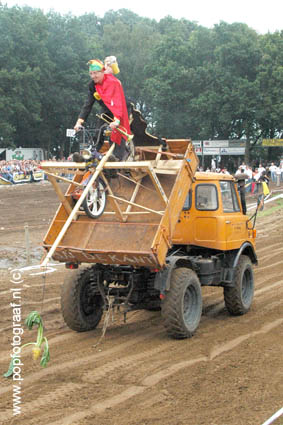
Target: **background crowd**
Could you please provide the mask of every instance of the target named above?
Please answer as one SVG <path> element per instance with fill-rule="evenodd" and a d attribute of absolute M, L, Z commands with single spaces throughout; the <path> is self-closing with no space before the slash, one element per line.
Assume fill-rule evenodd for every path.
<path fill-rule="evenodd" d="M 39 169 L 40 163 L 40 161 L 32 160 L 13 160 L 7 161 L 4 160 L 0 161 L 0 176 L 3 177 L 7 180 L 13 182 L 13 176 L 15 173 L 20 174 L 28 175 Z"/>
<path fill-rule="evenodd" d="M 265 182 L 269 185 L 270 181 L 275 184 L 279 184 L 283 183 L 283 158 L 277 162 L 269 162 L 261 163 L 257 166 L 252 166 L 244 163 L 243 161 L 238 168 L 235 173 L 225 167 L 219 166 L 213 157 L 211 163 L 211 167 L 205 169 L 200 166 L 199 171 L 223 173 L 226 174 L 231 174 L 236 176 L 240 174 L 246 174 L 245 184 L 247 193 L 255 193 L 258 191 L 258 187 L 257 183 Z"/>

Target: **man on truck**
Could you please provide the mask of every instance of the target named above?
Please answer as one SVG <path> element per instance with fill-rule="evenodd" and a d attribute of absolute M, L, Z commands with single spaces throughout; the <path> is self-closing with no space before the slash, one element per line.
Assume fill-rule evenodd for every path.
<path fill-rule="evenodd" d="M 247 208 L 246 208 L 245 189 L 245 182 L 248 178 L 249 176 L 245 173 L 245 169 L 241 167 L 240 172 L 241 173 L 237 173 L 236 172 L 235 177 L 237 180 L 238 184 L 238 188 L 240 196 L 242 206 L 243 214 L 246 214 Z"/>
<path fill-rule="evenodd" d="M 110 127 L 112 130 L 111 137 L 111 141 L 115 143 L 114 156 L 119 160 L 125 160 L 128 155 L 125 141 L 126 137 L 117 131 L 117 127 L 121 126 L 121 127 L 127 134 L 131 134 L 128 114 L 124 92 L 121 82 L 111 73 L 109 73 L 109 66 L 107 72 L 103 63 L 98 59 L 93 59 L 88 62 L 89 66 L 89 74 L 91 78 L 88 87 L 88 96 L 81 110 L 74 128 L 77 132 L 88 117 L 92 109 L 94 102 L 96 101 L 102 106 L 102 112 L 114 120 L 110 123 Z M 102 134 L 98 142 L 97 149 L 99 151 L 103 144 L 103 135 Z"/>

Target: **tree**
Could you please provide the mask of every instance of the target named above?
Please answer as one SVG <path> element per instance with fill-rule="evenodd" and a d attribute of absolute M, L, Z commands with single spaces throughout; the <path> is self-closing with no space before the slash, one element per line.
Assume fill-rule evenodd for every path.
<path fill-rule="evenodd" d="M 260 135 L 265 138 L 283 138 L 283 105 L 282 101 L 283 79 L 283 31 L 272 34 L 269 33 L 260 37 L 260 42 L 262 54 L 262 59 L 258 69 L 257 80 L 259 85 L 260 97 L 257 113 L 257 118 L 259 125 Z"/>

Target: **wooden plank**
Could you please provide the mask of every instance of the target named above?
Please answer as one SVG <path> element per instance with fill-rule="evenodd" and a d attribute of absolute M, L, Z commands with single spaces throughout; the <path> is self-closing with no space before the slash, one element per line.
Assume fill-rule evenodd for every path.
<path fill-rule="evenodd" d="M 170 170 L 162 169 L 156 169 L 154 170 L 156 174 L 169 175 L 176 175 L 178 174 L 178 170 L 173 170 L 175 169 Z"/>
<path fill-rule="evenodd" d="M 138 192 L 141 185 L 141 181 L 138 181 L 136 185 L 132 195 L 130 201 L 131 202 L 133 203 L 135 200 Z M 129 214 L 131 211 L 132 206 L 133 205 L 129 204 L 126 210 L 126 213 Z M 126 215 L 125 217 L 125 221 L 127 221 L 128 215 Z"/>
<path fill-rule="evenodd" d="M 128 212 L 124 211 L 120 212 L 124 215 L 143 215 L 150 214 L 153 212 L 145 211 L 130 211 Z M 105 215 L 114 215 L 117 213 L 114 211 L 106 211 L 102 214 Z M 77 215 L 86 216 L 86 213 L 83 211 L 79 211 L 78 210 Z M 159 215 L 163 215 L 164 213 L 164 211 L 157 211 L 161 214 Z"/>
<path fill-rule="evenodd" d="M 158 152 L 159 151 L 153 148 L 155 147 L 149 148 L 139 146 L 137 147 L 136 148 L 136 152 L 140 153 L 144 153 L 142 152 L 157 154 Z M 167 151 L 162 151 L 161 157 L 163 155 L 168 157 L 170 158 L 174 158 L 183 159 L 184 157 L 184 155 L 179 153 L 174 153 Z M 157 149 L 157 146 L 156 147 Z"/>
<path fill-rule="evenodd" d="M 102 173 L 101 172 L 101 176 L 105 183 L 108 191 L 108 196 L 114 210 L 114 211 L 118 217 L 121 221 L 125 221 L 124 220 L 121 209 L 115 199 L 113 199 L 114 194 L 104 174 Z"/>
<path fill-rule="evenodd" d="M 151 161 L 128 161 L 130 162 L 124 161 L 120 161 L 122 162 L 107 162 L 104 167 L 104 169 L 132 169 L 130 168 L 137 169 L 145 169 L 145 171 L 150 164 L 151 166 Z"/>
<path fill-rule="evenodd" d="M 45 174 L 49 176 L 53 177 L 57 180 L 58 179 L 62 181 L 82 187 L 84 187 L 84 185 L 75 181 L 68 179 L 62 176 L 58 176 L 55 174 L 45 171 L 44 172 Z"/>
<path fill-rule="evenodd" d="M 62 169 L 63 170 L 70 169 L 70 173 L 71 171 L 71 169 L 85 169 L 85 162 L 77 163 L 79 162 L 64 162 L 46 161 L 42 161 L 40 165 L 42 169 L 54 169 L 58 170 Z"/>
<path fill-rule="evenodd" d="M 134 203 L 130 201 L 128 201 L 122 198 L 120 198 L 116 196 L 109 195 L 109 197 L 111 197 L 119 201 L 126 203 L 135 207 L 143 209 L 152 213 L 154 213 L 162 216 L 163 214 L 163 213 L 151 209 L 138 204 Z"/>
<path fill-rule="evenodd" d="M 167 207 L 168 201 L 167 197 L 161 185 L 159 180 L 156 175 L 153 169 L 154 168 L 150 166 L 148 167 L 149 175 L 156 189 L 159 196 Z"/>
<path fill-rule="evenodd" d="M 162 146 L 160 146 L 157 153 L 155 160 L 154 159 L 153 167 L 156 167 L 159 160 L 160 160 L 162 152 Z"/>
<path fill-rule="evenodd" d="M 174 170 L 179 171 L 183 163 L 183 160 L 181 159 L 175 160 L 169 159 L 165 160 L 159 160 L 157 165 L 158 166 L 154 167 L 156 173 L 158 169 L 170 170 Z"/>
<path fill-rule="evenodd" d="M 71 214 L 72 210 L 72 209 L 69 203 L 63 193 L 58 183 L 57 182 L 55 177 L 51 176 L 50 175 L 49 179 L 53 186 L 56 193 L 58 197 L 65 209 L 67 213 L 67 214 Z"/>

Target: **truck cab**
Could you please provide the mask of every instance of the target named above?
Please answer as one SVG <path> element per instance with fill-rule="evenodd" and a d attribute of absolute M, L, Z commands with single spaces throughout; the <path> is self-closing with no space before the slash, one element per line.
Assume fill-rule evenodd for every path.
<path fill-rule="evenodd" d="M 174 233 L 172 240 L 174 245 L 191 245 L 225 251 L 237 249 L 243 244 L 247 242 L 255 249 L 255 230 L 249 227 L 248 216 L 243 214 L 239 195 L 235 179 L 230 175 L 215 173 L 201 173 L 197 172 L 191 188 L 188 194 Z"/>

